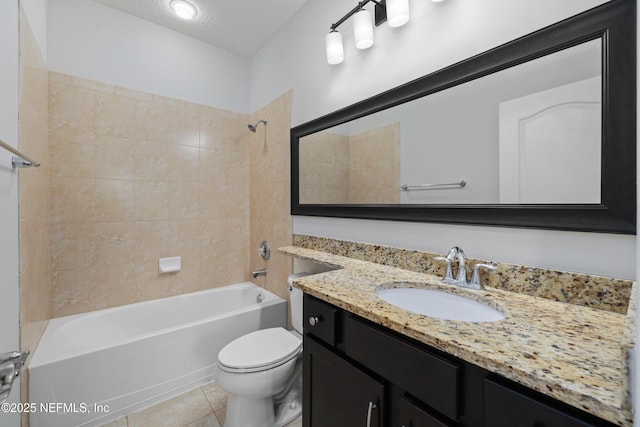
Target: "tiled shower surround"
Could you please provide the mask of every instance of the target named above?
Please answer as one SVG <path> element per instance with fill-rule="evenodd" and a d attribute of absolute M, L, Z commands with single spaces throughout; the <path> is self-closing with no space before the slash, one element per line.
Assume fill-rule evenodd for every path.
<path fill-rule="evenodd" d="M 251 199 L 250 180 L 252 155 L 250 149 L 255 137 L 247 128 L 249 116 L 224 110 L 163 97 L 57 73 L 49 72 L 49 114 L 51 189 L 51 224 L 52 318 L 168 296 L 245 281 L 250 278 L 250 214 Z M 174 274 L 158 275 L 158 257 L 182 256 L 182 270 Z M 270 129 L 280 133 L 290 128 L 290 115 L 285 122 L 270 121 Z M 288 139 L 268 141 L 271 151 L 283 143 L 287 149 L 280 155 L 288 161 Z M 290 217 L 279 219 L 290 224 Z M 260 220 L 274 220 L 270 215 Z"/>
<path fill-rule="evenodd" d="M 251 270 L 267 268 L 267 275 L 252 279 L 253 283 L 264 287 L 282 298 L 288 299 L 287 278 L 292 272 L 292 262 L 291 258 L 278 252 L 276 248 L 292 244 L 292 218 L 290 214 L 290 137 L 293 92 L 288 91 L 253 114 L 250 121 L 252 123 L 267 117 L 269 123 L 265 126 L 260 125 L 255 134 L 245 130 L 249 135 L 249 147 L 251 164 L 250 171 L 250 191 L 251 195 L 250 216 L 250 238 L 249 253 Z M 262 239 L 268 241 L 271 247 L 271 258 L 267 261 L 263 260 L 257 252 Z"/>
<path fill-rule="evenodd" d="M 19 169 L 19 198 L 20 274 L 20 322 L 21 326 L 20 343 L 22 350 L 33 350 L 37 344 L 50 317 L 50 300 L 51 296 L 50 277 L 50 236 L 49 154 L 47 121 L 48 111 L 48 73 L 40 51 L 25 15 L 21 12 L 20 41 L 21 45 L 20 66 L 20 149 L 41 163 L 40 168 Z"/>

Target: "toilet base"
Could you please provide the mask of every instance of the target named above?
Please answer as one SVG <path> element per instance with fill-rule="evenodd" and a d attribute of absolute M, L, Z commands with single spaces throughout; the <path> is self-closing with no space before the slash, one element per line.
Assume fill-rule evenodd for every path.
<path fill-rule="evenodd" d="M 301 364 L 299 359 L 296 367 L 296 371 L 290 383 L 281 395 L 275 397 L 255 398 L 230 394 L 228 399 L 226 419 L 224 427 L 283 427 L 300 416 L 302 412 L 302 385 Z"/>
<path fill-rule="evenodd" d="M 226 419 L 223 427 L 258 427 L 275 426 L 275 417 L 273 400 L 271 397 L 263 398 L 254 398 L 230 394 L 228 398 Z"/>

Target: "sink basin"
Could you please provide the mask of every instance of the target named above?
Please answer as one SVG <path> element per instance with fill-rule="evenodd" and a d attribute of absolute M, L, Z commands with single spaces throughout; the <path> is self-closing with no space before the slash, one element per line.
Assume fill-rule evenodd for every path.
<path fill-rule="evenodd" d="M 417 288 L 382 288 L 376 290 L 377 295 L 390 304 L 409 311 L 436 318 L 450 320 L 472 322 L 491 322 L 505 319 L 506 315 L 500 311 L 473 299 L 433 289 Z"/>

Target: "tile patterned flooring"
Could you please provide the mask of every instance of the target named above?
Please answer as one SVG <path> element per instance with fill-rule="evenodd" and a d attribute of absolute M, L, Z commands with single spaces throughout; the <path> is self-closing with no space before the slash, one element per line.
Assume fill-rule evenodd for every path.
<path fill-rule="evenodd" d="M 102 427 L 222 427 L 224 423 L 226 414 L 227 393 L 216 384 L 212 382 L 156 405 L 111 422 Z M 286 427 L 302 427 L 302 418 L 300 417 L 285 426 Z"/>

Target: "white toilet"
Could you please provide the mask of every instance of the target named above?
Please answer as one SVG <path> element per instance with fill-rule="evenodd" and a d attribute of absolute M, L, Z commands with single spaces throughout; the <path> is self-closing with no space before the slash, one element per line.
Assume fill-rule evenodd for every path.
<path fill-rule="evenodd" d="M 224 427 L 282 427 L 302 414 L 302 291 L 292 287 L 291 283 L 294 278 L 306 275 L 306 272 L 289 276 L 290 305 L 291 317 L 294 331 L 288 331 L 282 327 L 259 330 L 245 335 L 229 343 L 219 352 L 215 377 L 216 382 L 229 393 L 226 417 Z"/>

